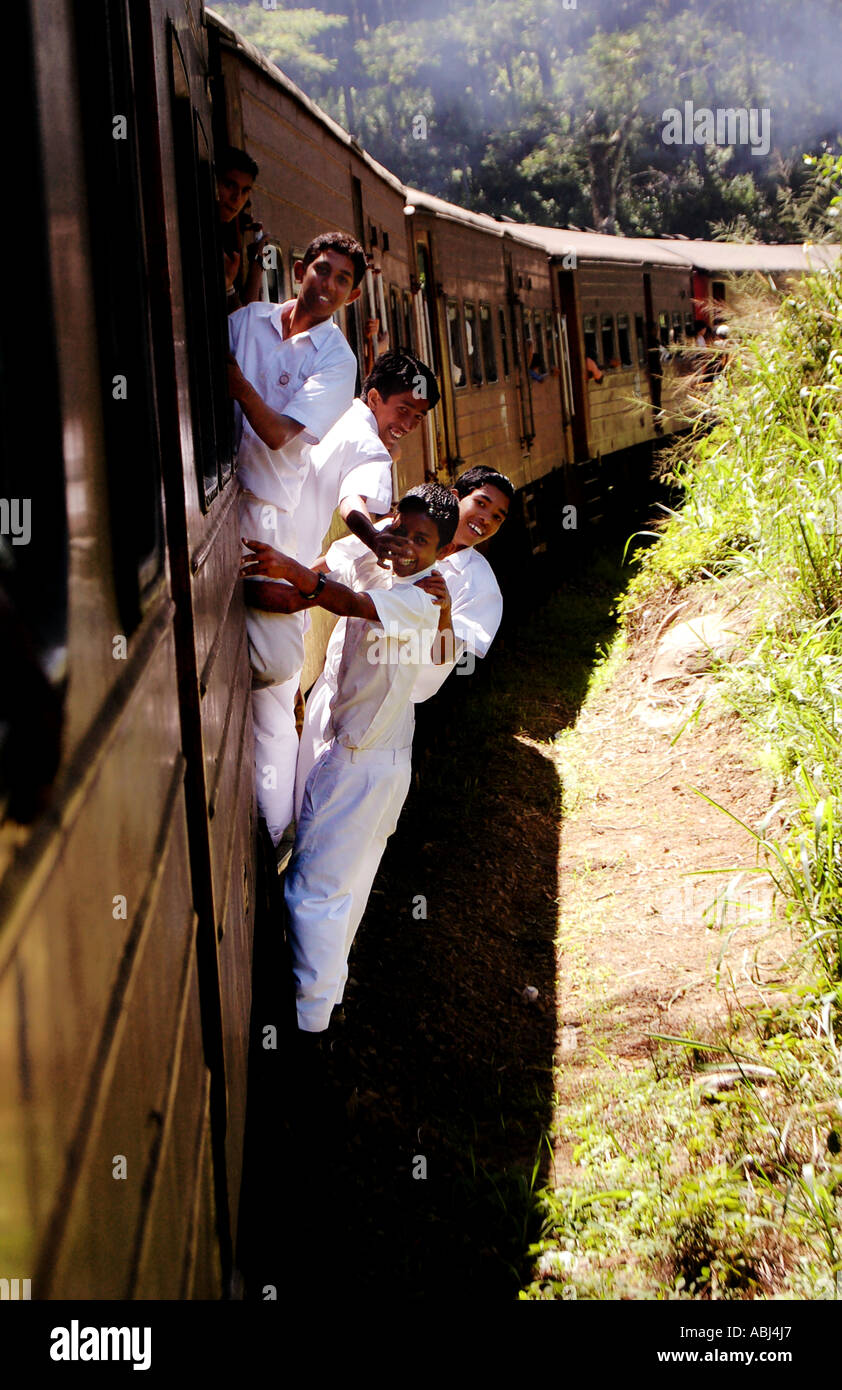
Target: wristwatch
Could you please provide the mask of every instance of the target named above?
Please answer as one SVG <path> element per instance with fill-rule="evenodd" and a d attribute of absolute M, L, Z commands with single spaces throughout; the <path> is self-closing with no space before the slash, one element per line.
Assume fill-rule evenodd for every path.
<path fill-rule="evenodd" d="M 318 597 L 326 582 L 326 577 L 324 573 L 319 573 L 315 588 L 311 594 L 305 594 L 300 591 L 302 597 L 308 602 L 312 602 Z"/>

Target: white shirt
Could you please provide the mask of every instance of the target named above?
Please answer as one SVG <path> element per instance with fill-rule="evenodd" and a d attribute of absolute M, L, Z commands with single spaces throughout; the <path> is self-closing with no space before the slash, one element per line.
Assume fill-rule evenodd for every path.
<path fill-rule="evenodd" d="M 242 435 L 238 456 L 238 470 L 241 486 L 254 495 L 291 514 L 297 508 L 308 463 L 307 445 L 317 443 L 352 402 L 356 376 L 356 360 L 340 329 L 330 318 L 312 328 L 287 338 L 283 337 L 282 312 L 291 312 L 294 299 L 282 305 L 255 301 L 228 316 L 229 345 L 244 375 L 270 408 L 300 423 L 304 429 L 282 449 L 270 450 L 242 416 Z"/>
<path fill-rule="evenodd" d="M 332 692 L 327 736 L 352 749 L 403 749 L 411 746 L 414 729 L 414 714 L 411 696 L 420 662 L 428 655 L 438 628 L 439 611 L 432 598 L 415 584 L 418 579 L 430 573 L 433 568 L 402 578 L 379 566 L 373 554 L 356 538 L 347 538 L 331 546 L 327 557 L 334 579 L 370 596 L 377 612 L 377 620 L 350 617 L 340 620 L 334 630 L 327 649 L 324 677 Z"/>
<path fill-rule="evenodd" d="M 473 548 L 468 547 L 436 562 L 435 567 L 445 579 L 451 599 L 451 622 L 455 637 L 453 659 L 438 664 L 426 663 L 419 668 L 411 698 L 414 703 L 423 702 L 437 692 L 466 649 L 481 658 L 487 654 L 502 618 L 503 602 L 501 593 L 492 569 L 486 558 Z"/>
<path fill-rule="evenodd" d="M 311 564 L 321 553 L 322 543 L 337 505 L 348 496 L 360 495 L 374 516 L 388 511 L 392 501 L 392 459 L 379 436 L 376 418 L 364 401 L 356 399 L 318 444 L 309 449 L 310 468 L 305 478 L 296 523 L 298 538 L 298 555 L 303 564 Z"/>

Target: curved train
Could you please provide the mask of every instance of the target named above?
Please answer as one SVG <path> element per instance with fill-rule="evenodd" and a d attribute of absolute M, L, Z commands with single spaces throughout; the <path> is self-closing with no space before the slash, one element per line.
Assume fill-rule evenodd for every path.
<path fill-rule="evenodd" d="M 27 1279 L 34 1298 L 219 1298 L 232 1290 L 242 1169 L 254 923 L 264 901 L 256 863 L 248 664 L 241 592 L 232 419 L 225 389 L 225 306 L 213 171 L 213 149 L 239 144 L 260 164 L 251 205 L 272 240 L 263 296 L 280 301 L 293 293 L 292 264 L 315 233 L 333 227 L 354 233 L 372 257 L 362 299 L 339 316 L 362 369 L 364 321 L 376 317 L 394 345 L 414 349 L 438 372 L 443 398 L 395 465 L 395 491 L 489 461 L 513 478 L 521 503 L 520 542 L 540 555 L 561 504 L 598 521 L 603 468 L 681 427 L 681 352 L 726 295 L 730 272 L 799 273 L 834 253 L 826 248 L 754 247 L 618 238 L 513 224 L 473 214 L 403 185 L 223 21 L 191 0 L 24 0 L 6 16 L 7 46 L 23 83 L 3 92 L 8 129 L 21 130 L 32 233 L 24 270 L 7 285 L 0 362 L 3 431 L 0 604 L 4 657 L 0 705 L 0 1296 Z M 315 675 L 323 632 L 315 622 L 307 678 Z"/>

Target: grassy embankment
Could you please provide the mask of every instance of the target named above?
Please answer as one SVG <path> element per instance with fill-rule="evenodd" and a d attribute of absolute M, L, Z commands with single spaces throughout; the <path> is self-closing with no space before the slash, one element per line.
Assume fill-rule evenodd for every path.
<path fill-rule="evenodd" d="M 534 1249 L 537 1276 L 521 1298 L 833 1298 L 842 1288 L 842 1073 L 839 1050 L 842 1029 L 842 733 L 842 274 L 809 278 L 792 289 L 772 327 L 735 343 L 729 372 L 717 382 L 710 405 L 715 426 L 687 442 L 673 465 L 684 500 L 646 556 L 622 603 L 626 643 L 633 646 L 638 618 L 647 605 L 664 603 L 703 580 L 711 586 L 738 584 L 751 595 L 753 627 L 736 658 L 718 669 L 715 692 L 737 712 L 760 759 L 775 778 L 784 833 L 756 825 L 743 828 L 757 846 L 757 872 L 772 875 L 799 945 L 779 990 L 765 990 L 767 1004 L 737 1009 L 727 1036 L 659 1040 L 653 1066 L 617 1077 L 617 1088 L 603 1087 L 563 1123 L 582 1180 L 542 1194 L 544 1238 Z M 734 1067 L 734 1085 L 713 1104 L 701 1102 L 696 1082 L 712 1063 Z"/>

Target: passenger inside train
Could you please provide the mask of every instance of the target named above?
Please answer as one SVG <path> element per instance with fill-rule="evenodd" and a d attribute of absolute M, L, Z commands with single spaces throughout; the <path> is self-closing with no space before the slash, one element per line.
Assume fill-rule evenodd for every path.
<path fill-rule="evenodd" d="M 267 240 L 260 224 L 254 222 L 248 209 L 250 193 L 258 173 L 258 165 L 244 150 L 230 146 L 222 153 L 217 168 L 217 190 L 219 217 L 222 228 L 223 253 L 228 313 L 260 299 L 262 288 L 262 254 Z M 248 271 L 243 275 L 242 253 L 243 249 L 243 233 L 251 231 L 252 241 L 247 247 Z"/>

